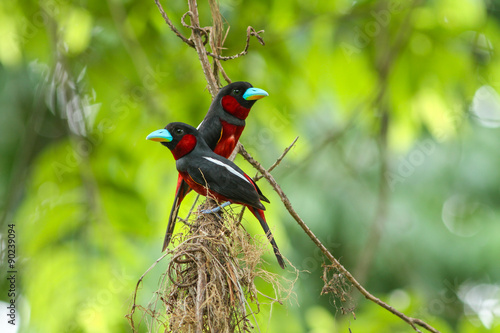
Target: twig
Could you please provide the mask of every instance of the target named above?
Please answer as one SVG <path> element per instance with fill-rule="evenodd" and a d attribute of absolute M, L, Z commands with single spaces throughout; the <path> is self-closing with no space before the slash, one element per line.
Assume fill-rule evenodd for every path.
<path fill-rule="evenodd" d="M 185 219 L 177 218 L 180 220 L 184 223 L 190 225 L 190 223 L 188 221 L 198 201 L 200 195 L 198 193 L 192 205 L 188 214 Z"/>
<path fill-rule="evenodd" d="M 282 154 L 269 169 L 266 170 L 270 173 L 275 167 L 279 165 L 279 164 L 295 144 L 299 137 L 297 136 L 291 144 L 286 148 Z M 246 206 L 242 206 L 242 208 L 239 214 L 237 219 L 238 223 L 241 223 Z M 252 179 L 256 182 L 262 178 L 263 178 L 263 176 L 260 172 L 256 172 L 258 173 Z M 235 149 L 233 153 L 233 154 L 237 154 L 239 150 L 240 146 L 243 147 L 241 143 L 239 141 L 238 144 Z M 233 159 L 231 160 L 234 160 L 234 156 Z"/>
<path fill-rule="evenodd" d="M 222 66 L 220 66 L 220 69 L 222 74 L 224 78 L 228 84 L 232 83 L 232 81 L 226 73 Z"/>
<path fill-rule="evenodd" d="M 212 51 L 216 54 L 220 55 L 220 51 L 223 45 L 223 27 L 222 16 L 219 7 L 218 0 L 208 0 L 209 5 L 212 18 L 212 27 L 210 27 L 209 42 L 210 47 Z M 213 74 L 216 81 L 217 86 L 221 86 L 221 84 L 219 76 L 219 72 L 222 68 L 219 60 L 215 58 L 213 60 Z"/>
<path fill-rule="evenodd" d="M 205 37 L 205 41 L 203 41 L 203 45 L 206 45 L 207 41 L 208 43 L 210 27 L 203 28 L 199 27 L 197 27 L 187 24 L 185 21 L 186 16 L 190 16 L 191 19 L 193 17 L 193 13 L 190 11 L 188 11 L 182 15 L 181 20 L 181 24 L 186 28 L 193 30 L 197 30 Z"/>
<path fill-rule="evenodd" d="M 286 195 L 270 173 L 243 148 L 242 144 L 239 149 L 239 153 L 253 166 L 263 175 L 280 197 L 281 200 L 291 216 L 294 218 L 299 225 L 321 251 L 332 263 L 352 284 L 366 298 L 382 307 L 400 318 L 407 323 L 417 332 L 422 332 L 414 325 L 418 325 L 433 333 L 439 333 L 439 331 L 418 318 L 412 318 L 407 316 L 368 292 L 353 276 L 328 250 L 309 228 L 294 209 L 291 203 Z"/>
<path fill-rule="evenodd" d="M 150 266 L 142 275 L 138 281 L 134 292 L 132 308 L 131 307 L 131 312 L 127 315 L 125 316 L 127 317 L 132 328 L 133 332 L 137 332 L 134 325 L 133 316 L 137 307 L 137 303 L 136 302 L 138 289 L 145 276 L 165 257 L 171 253 L 167 251 Z"/>
<path fill-rule="evenodd" d="M 299 137 L 297 136 L 291 144 L 286 148 L 282 154 L 269 169 L 266 170 L 270 173 L 275 167 L 279 165 L 279 164 L 295 144 L 297 141 Z M 258 174 L 252 179 L 256 182 L 262 178 L 263 178 L 263 175 L 262 174 Z"/>
<path fill-rule="evenodd" d="M 219 70 L 222 75 L 228 84 L 232 82 L 220 63 L 220 60 L 225 61 L 235 59 L 248 54 L 251 35 L 255 37 L 261 45 L 266 45 L 263 39 L 260 35 L 265 30 L 256 31 L 253 27 L 248 26 L 245 46 L 243 51 L 235 55 L 229 56 L 221 56 L 218 51 L 223 48 L 224 39 L 222 39 L 222 18 L 220 14 L 219 8 L 215 1 L 210 0 L 211 15 L 214 20 L 212 27 L 200 28 L 199 18 L 196 0 L 188 0 L 189 10 L 181 18 L 181 24 L 192 31 L 191 37 L 187 38 L 176 28 L 164 10 L 159 0 L 154 0 L 164 20 L 173 32 L 184 42 L 191 47 L 196 49 L 208 86 L 209 91 L 214 98 L 220 87 Z M 208 55 L 214 59 L 213 68 L 208 60 Z M 205 49 L 205 44 L 209 42 L 212 52 Z M 186 16 L 190 16 L 191 21 L 190 25 L 185 22 Z M 207 38 L 204 42 L 201 38 L 202 35 Z"/>
<path fill-rule="evenodd" d="M 283 302 L 277 299 L 271 297 L 263 293 L 258 290 L 257 289 L 257 293 L 270 300 L 274 302 L 276 302 L 280 304 L 281 305 L 283 305 Z"/>
<path fill-rule="evenodd" d="M 154 0 L 162 16 L 167 24 L 170 28 L 180 39 L 191 47 L 195 48 L 194 42 L 191 40 L 182 35 L 173 24 L 166 13 L 163 9 L 159 1 L 160 0 Z"/>
<path fill-rule="evenodd" d="M 264 32 L 264 30 L 256 31 L 253 27 L 249 26 L 247 29 L 247 33 L 246 44 L 244 50 L 238 54 L 231 56 L 222 56 L 209 52 L 206 54 L 216 59 L 224 61 L 231 60 L 238 58 L 247 54 L 248 52 L 250 41 L 250 37 L 252 36 L 256 37 L 260 44 L 264 46 L 265 44 L 264 40 L 262 38 L 259 34 Z"/>
<path fill-rule="evenodd" d="M 196 333 L 202 333 L 204 325 L 203 314 L 203 304 L 205 301 L 205 291 L 207 283 L 206 266 L 206 261 L 201 253 L 197 253 L 196 256 L 198 278 L 197 281 L 196 307 L 196 316 L 197 322 L 196 329 Z"/>
<path fill-rule="evenodd" d="M 238 54 L 231 56 L 221 56 L 213 49 L 212 49 L 215 53 L 204 50 L 202 51 L 196 47 L 196 37 L 188 39 L 178 30 L 167 15 L 159 1 L 160 0 L 154 0 L 165 22 L 170 28 L 184 43 L 197 50 L 198 54 L 202 54 L 210 56 L 215 59 L 225 61 L 235 59 L 248 54 L 249 45 L 251 36 L 255 36 L 261 45 L 265 45 L 265 42 L 259 34 L 264 32 L 264 30 L 256 31 L 253 27 L 249 26 L 247 29 L 247 33 L 246 44 L 243 51 Z M 193 5 L 197 8 L 196 1 L 190 0 L 189 1 L 190 10 L 182 16 L 181 22 L 185 27 L 195 31 L 203 31 L 204 35 L 208 33 L 205 30 L 199 26 L 198 15 L 197 9 L 193 11 L 191 6 Z M 184 21 L 186 15 L 191 15 L 192 25 L 187 25 Z M 230 83 L 229 77 L 223 72 L 224 79 Z M 197 24 L 193 24 L 193 19 L 196 19 Z M 192 17 L 196 15 L 196 18 Z"/>
<path fill-rule="evenodd" d="M 184 13 L 181 18 L 181 23 L 184 27 L 192 30 L 197 29 L 193 26 L 189 25 L 185 22 L 185 17 L 189 15 L 191 18 L 192 20 L 193 13 L 191 11 L 187 11 L 189 12 Z"/>
<path fill-rule="evenodd" d="M 192 14 L 191 19 L 191 23 L 194 28 L 192 30 L 192 39 L 200 61 L 206 79 L 208 84 L 208 89 L 213 98 L 215 97 L 219 90 L 219 88 L 217 85 L 217 81 L 215 78 L 211 69 L 210 62 L 208 61 L 207 52 L 201 38 L 199 19 L 197 4 L 196 0 L 188 0 L 189 9 Z"/>
<path fill-rule="evenodd" d="M 226 73 L 219 60 L 215 58 L 214 57 L 214 62 L 215 60 L 220 68 L 221 72 L 221 73 L 228 84 L 232 83 L 231 79 L 229 77 Z M 223 45 L 228 35 L 230 30 L 230 27 L 229 24 L 221 44 L 220 49 L 223 49 Z"/>

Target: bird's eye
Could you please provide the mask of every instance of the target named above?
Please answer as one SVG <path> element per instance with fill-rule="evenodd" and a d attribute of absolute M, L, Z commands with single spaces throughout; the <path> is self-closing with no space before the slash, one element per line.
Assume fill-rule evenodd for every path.
<path fill-rule="evenodd" d="M 180 128 L 176 128 L 175 131 L 176 134 L 182 134 L 183 132 L 184 131 Z"/>
<path fill-rule="evenodd" d="M 238 95 L 239 95 L 241 91 L 238 89 L 234 89 L 233 92 L 233 94 Z"/>

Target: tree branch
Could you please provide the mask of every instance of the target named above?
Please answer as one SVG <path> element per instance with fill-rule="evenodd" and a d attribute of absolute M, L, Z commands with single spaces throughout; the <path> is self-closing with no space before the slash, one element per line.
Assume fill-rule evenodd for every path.
<path fill-rule="evenodd" d="M 210 8 L 213 20 L 213 26 L 202 28 L 200 27 L 198 10 L 196 0 L 188 0 L 189 10 L 181 18 L 181 22 L 183 26 L 191 30 L 192 34 L 190 38 L 184 37 L 174 25 L 164 10 L 159 0 L 154 0 L 164 20 L 173 32 L 184 42 L 191 47 L 196 49 L 204 74 L 208 84 L 208 88 L 212 96 L 215 97 L 221 84 L 219 77 L 219 71 L 227 82 L 231 84 L 231 80 L 224 70 L 220 62 L 235 59 L 248 54 L 249 45 L 251 36 L 255 36 L 261 45 L 266 45 L 260 34 L 265 30 L 256 31 L 253 27 L 249 26 L 247 29 L 246 43 L 243 51 L 235 55 L 229 56 L 221 56 L 219 51 L 223 49 L 224 40 L 222 37 L 223 26 L 219 8 L 215 0 L 209 0 Z M 212 53 L 205 49 L 205 44 L 208 42 L 211 48 Z M 191 24 L 187 24 L 185 21 L 186 16 L 190 16 Z M 212 67 L 208 60 L 208 56 L 212 57 L 214 60 Z M 206 37 L 206 41 L 202 41 L 201 35 Z"/>
<path fill-rule="evenodd" d="M 197 4 L 196 0 L 188 0 L 189 9 L 192 14 L 191 17 L 192 31 L 192 35 L 191 37 L 194 43 L 195 48 L 198 54 L 199 59 L 202 66 L 203 71 L 208 84 L 208 89 L 213 98 L 215 97 L 219 90 L 215 77 L 211 69 L 211 66 L 207 56 L 207 52 L 203 42 L 201 36 L 198 11 Z"/>
<path fill-rule="evenodd" d="M 279 164 L 295 144 L 297 141 L 299 137 L 297 136 L 291 144 L 286 148 L 282 154 L 269 169 L 266 170 L 270 173 L 275 167 L 279 165 Z M 262 178 L 263 178 L 263 175 L 262 174 L 258 174 L 252 179 L 256 182 Z"/>
<path fill-rule="evenodd" d="M 173 24 L 166 13 L 162 7 L 162 6 L 159 1 L 160 0 L 154 0 L 160 12 L 166 23 L 170 28 L 180 39 L 191 47 L 195 48 L 194 42 L 191 40 L 182 35 L 178 30 Z"/>
<path fill-rule="evenodd" d="M 205 293 L 207 282 L 206 267 L 206 263 L 204 257 L 201 253 L 197 253 L 196 256 L 197 269 L 198 277 L 197 281 L 196 306 L 196 333 L 202 333 L 204 327 L 203 312 L 204 308 L 203 305 L 205 301 Z"/>
<path fill-rule="evenodd" d="M 216 59 L 225 61 L 230 60 L 232 60 L 245 55 L 248 54 L 249 45 L 250 41 L 250 36 L 252 36 L 256 37 L 260 44 L 264 46 L 265 44 L 264 40 L 262 38 L 259 34 L 264 32 L 264 30 L 256 31 L 253 27 L 249 26 L 247 30 L 246 44 L 244 50 L 238 54 L 231 56 L 221 56 L 217 54 L 214 54 L 210 52 L 207 52 L 208 55 Z"/>
<path fill-rule="evenodd" d="M 222 38 L 223 31 L 223 27 L 222 16 L 220 12 L 219 7 L 217 0 L 208 0 L 210 8 L 212 19 L 212 27 L 210 27 L 209 39 L 208 39 L 211 50 L 216 54 L 220 54 L 223 44 L 223 36 Z M 213 74 L 216 81 L 217 86 L 221 86 L 219 75 L 219 71 L 223 68 L 222 67 L 219 60 L 215 58 L 213 60 Z M 228 79 L 227 74 L 224 78 Z"/>
<path fill-rule="evenodd" d="M 334 257 L 309 228 L 294 209 L 291 203 L 286 195 L 270 173 L 246 151 L 242 144 L 239 147 L 239 153 L 253 166 L 262 174 L 278 194 L 285 207 L 289 213 L 296 221 L 299 225 L 325 256 L 329 259 L 333 266 L 341 272 L 364 297 L 382 307 L 400 318 L 407 323 L 417 332 L 422 332 L 414 325 L 418 325 L 433 333 L 439 333 L 439 331 L 418 318 L 412 318 L 407 316 L 368 292 L 338 260 Z"/>

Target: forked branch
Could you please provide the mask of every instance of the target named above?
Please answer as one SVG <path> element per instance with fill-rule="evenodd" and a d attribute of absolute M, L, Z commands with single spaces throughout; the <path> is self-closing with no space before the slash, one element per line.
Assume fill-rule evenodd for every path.
<path fill-rule="evenodd" d="M 232 60 L 245 55 L 249 53 L 248 52 L 250 41 L 250 37 L 252 36 L 256 37 L 260 44 L 264 46 L 265 42 L 259 34 L 264 32 L 264 30 L 256 31 L 253 27 L 249 26 L 247 29 L 246 45 L 243 51 L 235 55 L 231 56 L 222 56 L 208 52 L 206 53 L 210 56 L 219 60 L 227 61 L 228 60 Z"/>
<path fill-rule="evenodd" d="M 253 166 L 260 172 L 278 194 L 283 204 L 290 214 L 309 237 L 334 266 L 337 270 L 341 272 L 364 297 L 389 311 L 403 320 L 407 323 L 417 332 L 421 332 L 416 326 L 416 325 L 420 326 L 433 333 L 439 333 L 439 331 L 423 321 L 417 318 L 411 318 L 382 301 L 367 291 L 353 276 L 328 250 L 317 237 L 309 228 L 295 210 L 287 196 L 271 174 L 257 161 L 246 151 L 243 145 L 239 145 L 239 153 Z"/>
<path fill-rule="evenodd" d="M 229 84 L 231 81 L 218 61 L 223 61 L 232 60 L 248 54 L 251 36 L 255 37 L 261 45 L 266 45 L 263 39 L 260 35 L 265 30 L 256 31 L 253 27 L 248 26 L 247 31 L 245 47 L 240 53 L 230 56 L 223 56 L 219 54 L 222 48 L 223 40 L 220 45 L 210 43 L 213 52 L 206 50 L 205 46 L 209 40 L 216 40 L 219 36 L 211 39 L 213 32 L 217 35 L 221 33 L 220 29 L 213 29 L 218 25 L 214 23 L 214 27 L 200 27 L 199 18 L 196 0 L 188 0 L 189 7 L 189 11 L 184 14 L 181 18 L 181 22 L 184 27 L 189 29 L 193 32 L 190 38 L 186 38 L 174 25 L 158 0 L 154 0 L 165 22 L 176 35 L 185 43 L 191 47 L 196 49 L 207 81 L 210 92 L 214 97 L 220 87 L 216 84 L 220 82 L 218 76 L 213 75 L 217 72 L 216 68 L 220 69 L 221 73 Z M 217 6 L 211 3 L 212 17 L 220 17 L 220 13 Z M 214 68 L 212 70 L 207 56 L 214 58 Z M 185 20 L 188 15 L 192 24 L 187 24 Z M 201 36 L 206 37 L 205 41 L 201 41 Z"/>
<path fill-rule="evenodd" d="M 268 173 L 270 173 L 274 168 L 278 166 L 286 155 L 296 143 L 299 137 L 297 136 L 289 146 L 285 149 L 281 155 L 267 170 Z M 253 179 L 255 180 L 253 181 L 257 181 L 264 177 L 262 173 L 258 173 Z"/>
<path fill-rule="evenodd" d="M 166 23 L 170 28 L 180 39 L 191 47 L 193 48 L 195 47 L 193 41 L 189 39 L 182 35 L 169 18 L 159 1 L 160 0 L 154 0 L 163 18 Z"/>

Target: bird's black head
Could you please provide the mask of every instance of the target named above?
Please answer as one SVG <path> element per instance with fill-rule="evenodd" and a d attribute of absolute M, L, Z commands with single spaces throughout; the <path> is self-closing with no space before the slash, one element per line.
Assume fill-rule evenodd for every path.
<path fill-rule="evenodd" d="M 216 96 L 216 101 L 221 104 L 224 110 L 242 119 L 246 118 L 249 110 L 258 99 L 268 96 L 267 92 L 259 88 L 254 88 L 250 83 L 239 81 L 238 82 L 234 82 L 222 88 Z"/>
<path fill-rule="evenodd" d="M 197 129 L 187 124 L 179 122 L 174 122 L 168 124 L 164 129 L 158 130 L 151 133 L 147 136 L 147 140 L 157 141 L 171 150 L 176 160 L 189 153 L 196 147 L 198 141 L 203 140 L 200 136 Z"/>
<path fill-rule="evenodd" d="M 165 129 L 170 133 L 172 137 L 172 142 L 164 144 L 168 147 L 169 146 L 166 144 L 174 144 L 169 147 L 174 147 L 183 139 L 185 135 L 190 135 L 196 137 L 194 138 L 198 137 L 198 130 L 192 126 L 185 123 L 179 122 L 173 122 L 166 125 Z"/>

